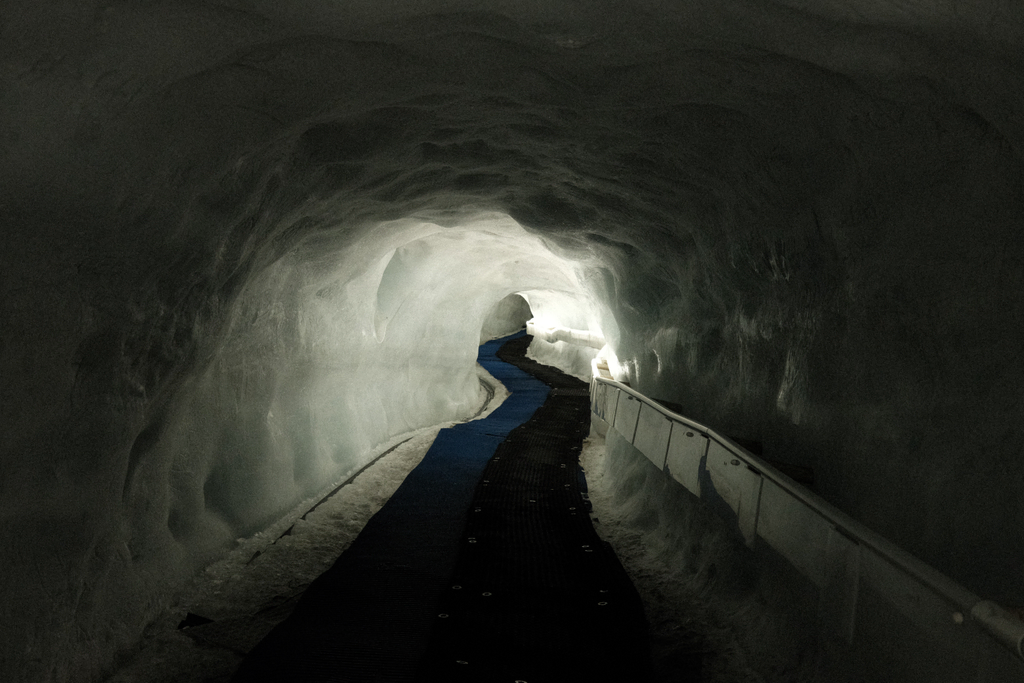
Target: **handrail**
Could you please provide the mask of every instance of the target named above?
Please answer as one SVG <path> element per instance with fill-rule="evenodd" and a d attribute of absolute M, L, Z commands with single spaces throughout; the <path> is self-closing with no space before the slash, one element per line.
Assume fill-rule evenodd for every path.
<path fill-rule="evenodd" d="M 1024 623 L 994 603 L 983 600 L 933 567 L 920 560 L 810 491 L 727 437 L 700 423 L 674 412 L 623 383 L 599 375 L 596 358 L 592 363 L 594 382 L 607 385 L 635 398 L 672 421 L 679 423 L 717 443 L 765 479 L 767 479 L 821 517 L 843 535 L 855 543 L 869 549 L 948 602 L 959 607 L 960 611 L 953 614 L 953 619 L 960 624 L 967 614 L 988 634 L 1013 653 L 1019 659 L 1024 660 Z"/>

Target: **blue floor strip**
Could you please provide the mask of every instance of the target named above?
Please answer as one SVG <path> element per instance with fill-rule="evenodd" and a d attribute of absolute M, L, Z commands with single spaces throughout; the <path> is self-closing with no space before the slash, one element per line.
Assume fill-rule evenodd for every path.
<path fill-rule="evenodd" d="M 469 504 L 486 465 L 510 431 L 528 420 L 547 399 L 550 388 L 521 370 L 499 360 L 495 354 L 504 343 L 525 335 L 521 333 L 481 345 L 478 361 L 512 393 L 489 417 L 442 430 L 422 461 L 332 567 L 309 586 L 292 615 L 280 624 L 246 657 L 233 678 L 234 683 L 293 681 L 312 683 L 334 681 L 412 682 L 429 641 L 437 605 L 454 569 Z"/>

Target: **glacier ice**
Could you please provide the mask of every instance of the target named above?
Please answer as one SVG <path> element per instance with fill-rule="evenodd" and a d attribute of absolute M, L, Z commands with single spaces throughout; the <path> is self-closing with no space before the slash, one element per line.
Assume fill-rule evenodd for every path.
<path fill-rule="evenodd" d="M 516 292 L 505 297 L 492 306 L 486 315 L 481 329 L 480 340 L 481 344 L 487 341 L 509 335 L 525 327 L 527 322 L 533 318 L 533 314 L 529 304 L 523 296 Z"/>
<path fill-rule="evenodd" d="M 998 0 L 971 3 L 757 3 L 593 2 L 584 13 L 564 2 L 282 3 L 236 0 L 201 3 L 43 3 L 10 0 L 0 23 L 0 308 L 0 512 L 0 679 L 46 681 L 96 678 L 132 643 L 186 577 L 401 434 L 472 413 L 483 395 L 472 360 L 479 339 L 513 320 L 493 307 L 518 294 L 539 323 L 602 333 L 618 377 L 730 435 L 759 439 L 770 457 L 814 467 L 819 494 L 981 595 L 1009 604 L 1024 604 L 1024 459 L 1019 457 L 1023 267 L 1021 9 Z M 538 344 L 532 353 L 578 366 L 580 349 Z"/>

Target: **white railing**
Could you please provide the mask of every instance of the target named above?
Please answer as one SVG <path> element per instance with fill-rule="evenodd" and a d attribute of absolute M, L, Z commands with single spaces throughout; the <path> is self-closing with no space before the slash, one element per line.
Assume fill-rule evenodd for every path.
<path fill-rule="evenodd" d="M 670 410 L 621 383 L 599 376 L 596 359 L 591 390 L 592 419 L 599 433 L 611 428 L 664 472 L 723 515 L 751 549 L 764 542 L 819 588 L 821 626 L 829 635 L 848 645 L 865 640 L 862 632 L 878 620 L 878 599 L 911 623 L 917 632 L 914 642 L 928 642 L 939 657 L 959 664 L 960 672 L 944 680 L 989 683 L 1024 680 L 1024 623 L 996 604 L 982 599 L 879 535 L 721 434 Z M 861 609 L 866 594 L 872 594 L 871 610 Z"/>

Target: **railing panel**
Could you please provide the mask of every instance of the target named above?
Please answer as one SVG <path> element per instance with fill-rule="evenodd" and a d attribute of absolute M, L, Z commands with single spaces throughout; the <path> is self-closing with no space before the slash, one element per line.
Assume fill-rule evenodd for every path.
<path fill-rule="evenodd" d="M 635 447 L 639 450 L 660 470 L 664 468 L 672 424 L 671 420 L 664 415 L 647 404 L 642 404 L 640 410 L 634 443 Z"/>
<path fill-rule="evenodd" d="M 819 611 L 823 629 L 849 644 L 853 642 L 860 581 L 860 555 L 861 549 L 858 543 L 835 528 L 830 527 L 824 555 L 823 580 L 820 597 Z M 761 515 L 766 515 L 767 511 L 763 491 Z M 759 516 L 759 534 L 762 520 Z"/>
<path fill-rule="evenodd" d="M 773 548 L 791 562 L 798 571 L 820 587 L 825 586 L 828 573 L 828 551 L 829 539 L 833 529 L 830 523 L 773 482 L 765 482 L 762 491 L 758 528 L 758 535 Z"/>
<path fill-rule="evenodd" d="M 618 389 L 614 387 L 605 385 L 607 386 L 603 402 L 603 407 L 601 416 L 610 427 L 614 422 L 615 414 L 617 410 L 617 404 L 619 396 L 622 392 Z"/>
<path fill-rule="evenodd" d="M 1006 609 L 991 601 L 985 600 L 976 603 L 971 610 L 971 616 L 986 632 L 1018 658 L 1024 658 L 1024 631 L 1021 627 L 1020 619 Z"/>
<path fill-rule="evenodd" d="M 861 575 L 863 581 L 925 633 L 936 639 L 961 639 L 966 618 L 962 607 L 935 593 L 873 550 L 864 549 L 861 560 Z"/>
<path fill-rule="evenodd" d="M 980 634 L 977 628 L 958 607 L 930 590 L 905 571 L 871 549 L 863 548 L 861 559 L 861 594 L 859 600 L 855 642 L 866 655 L 873 655 L 889 665 L 881 672 L 888 675 L 887 680 L 973 682 L 977 680 L 978 670 L 977 654 Z"/>
<path fill-rule="evenodd" d="M 615 418 L 618 411 L 618 403 L 624 392 L 617 389 L 607 394 L 606 401 L 607 420 L 610 425 L 614 423 Z"/>
<path fill-rule="evenodd" d="M 707 453 L 708 440 L 705 436 L 678 422 L 674 422 L 672 426 L 666 464 L 668 474 L 695 495 L 700 496 L 699 474 L 701 469 L 701 461 Z"/>
<path fill-rule="evenodd" d="M 1021 672 L 1020 647 L 1007 648 L 1006 643 L 998 639 L 993 639 L 980 634 L 977 658 L 977 672 L 976 683 L 1004 683 L 1008 681 L 1015 681 L 1024 680 L 1024 676 Z"/>
<path fill-rule="evenodd" d="M 712 483 L 717 493 L 736 514 L 740 532 L 748 546 L 753 546 L 757 533 L 758 515 L 762 486 L 762 477 L 715 440 L 711 440 L 709 444 L 706 465 Z"/>
<path fill-rule="evenodd" d="M 638 418 L 642 402 L 633 396 L 620 391 L 613 426 L 628 442 L 633 443 Z"/>
<path fill-rule="evenodd" d="M 1005 610 L 977 596 L 861 524 L 712 429 L 676 413 L 616 382 L 599 377 L 594 361 L 593 412 L 657 464 L 665 451 L 663 470 L 727 520 L 734 519 L 749 546 L 759 537 L 820 589 L 818 614 L 824 631 L 849 644 L 851 651 L 872 652 L 885 647 L 889 663 L 907 667 L 908 680 L 937 680 L 928 672 L 941 670 L 959 680 L 981 683 L 1024 679 L 1024 623 Z"/>
<path fill-rule="evenodd" d="M 606 385 L 595 380 L 595 386 L 592 392 L 592 412 L 607 423 L 606 412 L 607 395 L 613 390 Z"/>

